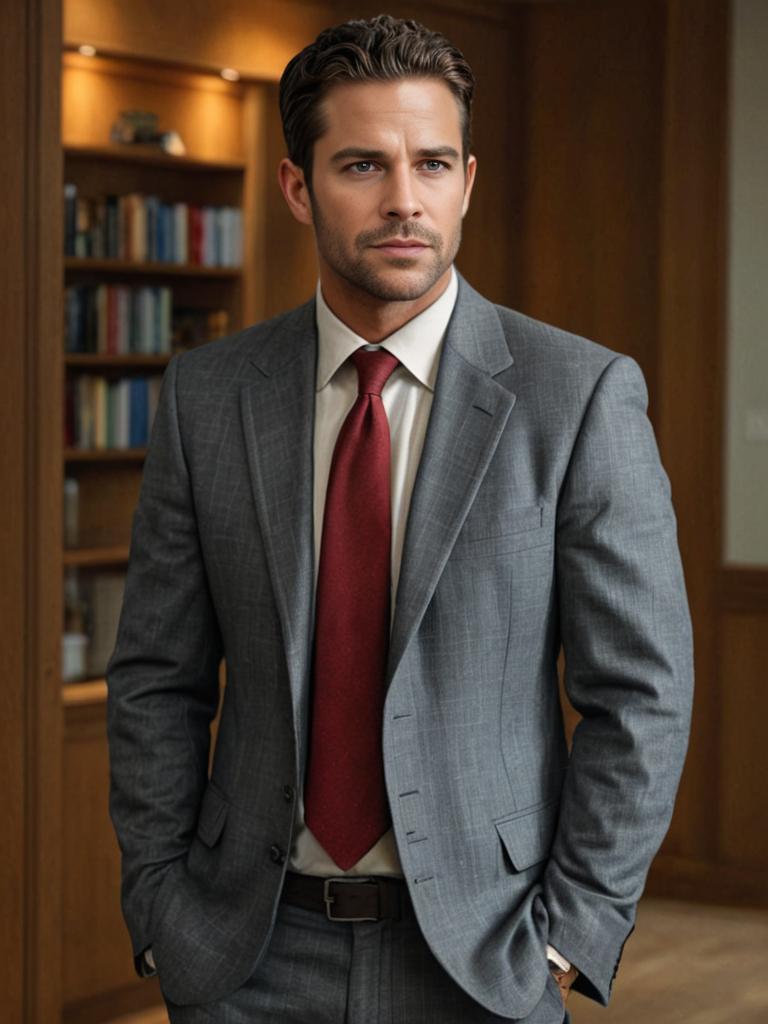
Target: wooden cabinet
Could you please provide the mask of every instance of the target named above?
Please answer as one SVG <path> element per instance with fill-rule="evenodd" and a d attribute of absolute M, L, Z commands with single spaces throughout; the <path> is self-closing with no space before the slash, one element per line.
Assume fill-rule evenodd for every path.
<path fill-rule="evenodd" d="M 62 1020 L 102 1022 L 161 1000 L 156 985 L 137 979 L 119 905 L 119 853 L 108 815 L 108 759 L 105 731 L 105 659 L 112 645 L 129 551 L 131 521 L 139 491 L 147 439 L 135 444 L 132 401 L 145 390 L 150 404 L 171 354 L 214 336 L 233 332 L 264 315 L 259 286 L 265 147 L 257 144 L 263 133 L 264 83 L 229 83 L 213 73 L 198 73 L 152 62 L 84 56 L 65 51 L 62 66 L 63 183 L 70 194 L 70 224 L 65 224 L 63 373 L 65 425 L 62 458 L 66 494 L 76 494 L 76 528 L 65 522 L 63 556 L 65 621 L 83 630 L 91 646 L 75 678 L 63 683 L 62 864 Z M 157 113 L 159 130 L 179 132 L 186 154 L 172 157 L 155 145 L 110 142 L 111 126 L 125 109 Z M 240 245 L 229 221 L 226 237 L 216 219 L 222 209 L 240 212 Z M 199 234 L 193 245 L 193 211 L 198 211 Z M 218 230 L 210 246 L 203 231 Z"/>

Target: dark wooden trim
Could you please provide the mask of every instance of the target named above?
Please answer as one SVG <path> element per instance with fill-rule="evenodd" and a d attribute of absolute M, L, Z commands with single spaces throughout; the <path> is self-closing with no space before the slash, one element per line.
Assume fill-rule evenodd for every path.
<path fill-rule="evenodd" d="M 97 146 L 69 144 L 64 147 L 64 160 L 76 160 L 90 159 L 100 162 L 135 163 L 187 171 L 200 171 L 206 173 L 217 173 L 221 172 L 242 174 L 246 168 L 245 161 L 233 161 L 202 159 L 185 155 L 177 156 L 148 145 L 136 144 Z"/>
<path fill-rule="evenodd" d="M 660 229 L 658 365 L 655 386 L 656 425 L 660 448 L 672 485 L 694 629 L 697 688 L 691 742 L 676 811 L 665 852 L 702 861 L 717 859 L 716 829 L 712 827 L 719 776 L 716 577 L 720 562 L 722 519 L 722 416 L 726 280 L 728 7 L 722 0 L 668 0 L 663 123 L 664 133 Z"/>
<path fill-rule="evenodd" d="M 27 778 L 25 988 L 25 1024 L 48 1024 L 59 1019 L 61 998 L 61 920 L 60 893 L 62 722 L 60 694 L 62 594 L 61 581 L 62 515 L 62 376 L 61 327 L 63 315 L 62 272 L 63 224 L 60 116 L 61 0 L 26 0 L 27 114 L 25 149 L 26 183 L 24 206 L 26 244 L 24 258 L 25 293 L 26 491 L 25 499 L 27 588 L 26 673 Z"/>
<path fill-rule="evenodd" d="M 96 272 L 101 275 L 106 273 L 148 276 L 174 276 L 220 278 L 228 279 L 241 277 L 242 273 L 241 267 L 224 267 L 190 264 L 177 264 L 169 262 L 144 262 L 116 259 L 104 259 L 67 257 L 64 263 L 64 268 L 68 273 L 81 272 Z"/>
<path fill-rule="evenodd" d="M 751 612 L 759 614 L 768 613 L 768 569 L 746 566 L 725 566 L 719 573 L 718 586 L 719 607 L 721 611 Z"/>

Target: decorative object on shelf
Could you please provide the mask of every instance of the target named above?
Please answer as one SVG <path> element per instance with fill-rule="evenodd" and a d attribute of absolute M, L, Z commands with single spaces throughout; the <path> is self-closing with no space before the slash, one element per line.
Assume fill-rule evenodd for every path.
<path fill-rule="evenodd" d="M 78 680 L 85 677 L 88 652 L 88 635 L 87 630 L 88 610 L 82 597 L 78 573 L 75 568 L 69 568 L 66 573 L 64 587 L 64 631 L 62 641 L 62 677 L 65 682 Z"/>
<path fill-rule="evenodd" d="M 133 110 L 126 110 L 120 112 L 110 131 L 110 140 L 115 143 L 122 144 L 151 144 L 159 146 L 162 150 L 174 155 L 183 155 L 187 152 L 182 138 L 178 131 L 173 130 L 164 132 L 159 131 L 158 123 L 159 119 L 157 115 L 149 111 Z"/>

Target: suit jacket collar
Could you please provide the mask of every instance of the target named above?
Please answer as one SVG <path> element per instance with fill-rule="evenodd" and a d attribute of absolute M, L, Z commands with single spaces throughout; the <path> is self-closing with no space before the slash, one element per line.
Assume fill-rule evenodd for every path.
<path fill-rule="evenodd" d="M 409 512 L 390 644 L 389 677 L 394 677 L 403 656 L 425 612 L 462 525 L 482 481 L 515 401 L 515 395 L 494 378 L 514 363 L 496 309 L 459 276 L 459 295 L 446 335 L 427 432 Z"/>
<path fill-rule="evenodd" d="M 298 735 L 306 726 L 312 643 L 314 594 L 313 507 L 313 447 L 316 352 L 315 298 L 278 320 L 251 356 L 252 371 L 242 390 L 241 406 L 252 489 L 283 632 Z M 493 454 L 516 397 L 493 378 L 513 363 L 496 309 L 459 276 L 459 294 L 445 338 L 430 419 L 408 519 L 390 648 L 389 675 L 393 677 L 422 617 Z"/>

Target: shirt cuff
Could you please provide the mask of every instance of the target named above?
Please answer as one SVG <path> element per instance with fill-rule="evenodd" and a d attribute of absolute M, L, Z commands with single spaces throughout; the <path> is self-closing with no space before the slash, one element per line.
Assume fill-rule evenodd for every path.
<path fill-rule="evenodd" d="M 567 973 L 573 965 L 553 947 L 551 945 L 547 945 L 546 950 L 548 960 L 552 961 L 562 970 Z"/>
<path fill-rule="evenodd" d="M 151 947 L 150 947 L 141 954 L 140 963 L 140 972 L 142 977 L 152 977 L 157 973 Z"/>

